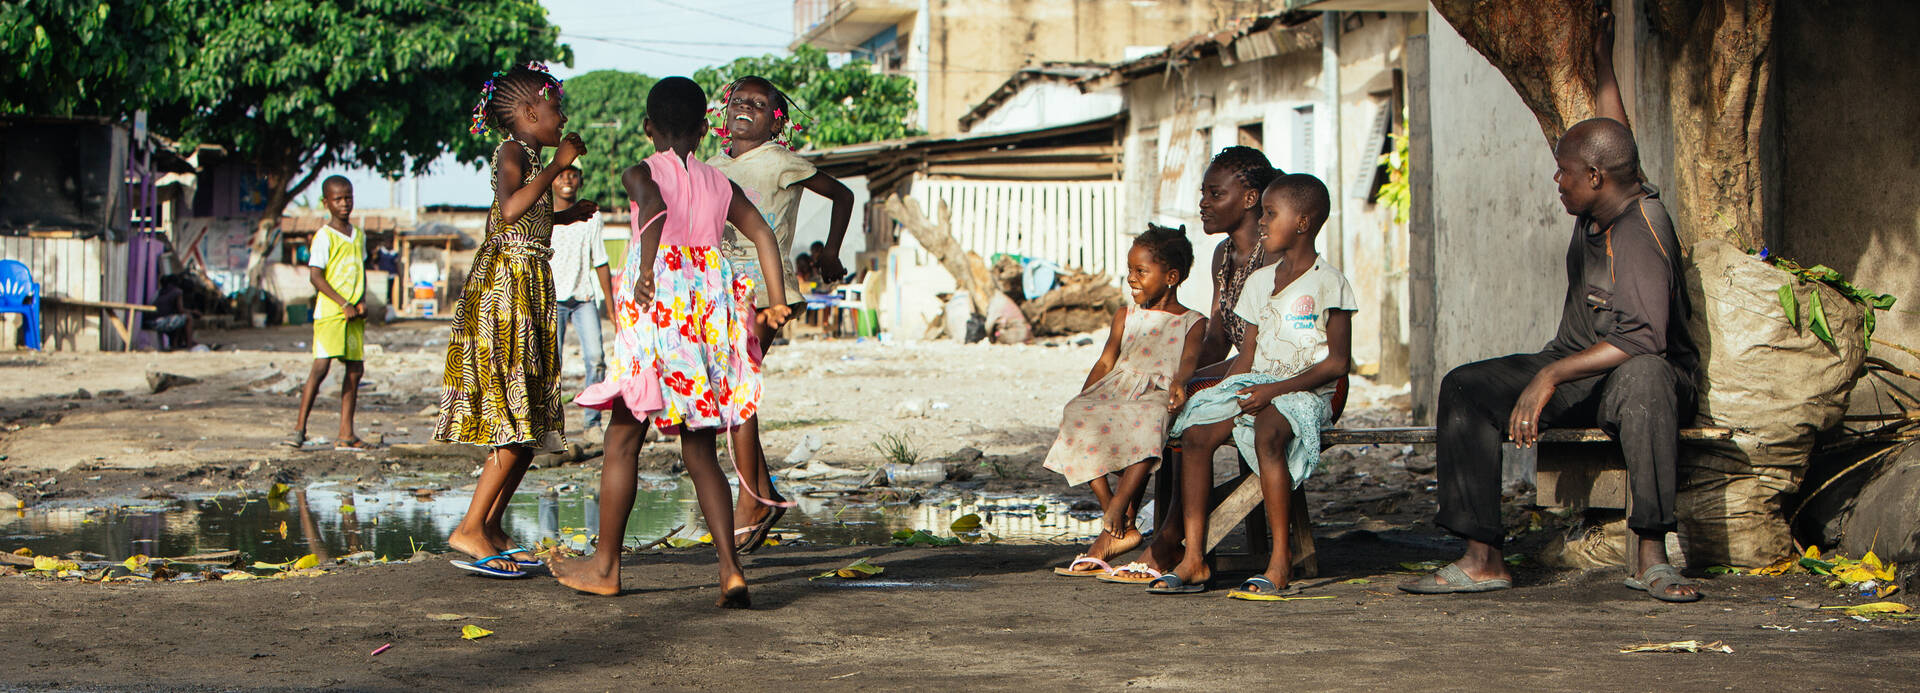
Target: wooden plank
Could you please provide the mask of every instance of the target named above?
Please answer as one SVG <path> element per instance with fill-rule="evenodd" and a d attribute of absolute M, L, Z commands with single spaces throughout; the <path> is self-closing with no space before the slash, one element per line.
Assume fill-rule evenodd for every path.
<path fill-rule="evenodd" d="M 1333 428 L 1322 430 L 1321 437 L 1323 446 L 1353 444 L 1416 444 L 1437 442 L 1436 428 L 1430 427 L 1390 427 L 1386 428 L 1358 429 Z M 1600 429 L 1582 428 L 1578 429 L 1550 429 L 1541 433 L 1541 443 L 1597 443 L 1611 441 Z M 1731 429 L 1719 427 L 1701 427 L 1680 429 L 1680 439 L 1684 441 L 1706 441 L 1729 440 L 1734 436 Z"/>
<path fill-rule="evenodd" d="M 157 311 L 157 306 L 113 301 L 99 301 L 47 296 L 43 298 L 43 302 L 85 308 L 94 308 L 114 310 L 132 310 L 146 312 L 152 312 Z"/>

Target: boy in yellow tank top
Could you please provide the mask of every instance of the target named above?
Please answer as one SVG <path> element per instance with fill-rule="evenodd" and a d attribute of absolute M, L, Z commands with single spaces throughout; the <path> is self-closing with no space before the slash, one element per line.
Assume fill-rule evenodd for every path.
<path fill-rule="evenodd" d="M 342 176 L 331 176 L 322 183 L 323 204 L 331 217 L 326 225 L 315 232 L 308 263 L 310 280 L 318 293 L 314 324 L 313 350 L 315 359 L 303 391 L 295 431 L 282 444 L 299 449 L 306 444 L 305 431 L 313 403 L 334 359 L 340 360 L 346 368 L 342 391 L 340 425 L 334 450 L 359 451 L 369 447 L 352 432 L 358 387 L 363 374 L 365 259 L 365 233 L 349 221 L 354 202 L 352 184 Z"/>

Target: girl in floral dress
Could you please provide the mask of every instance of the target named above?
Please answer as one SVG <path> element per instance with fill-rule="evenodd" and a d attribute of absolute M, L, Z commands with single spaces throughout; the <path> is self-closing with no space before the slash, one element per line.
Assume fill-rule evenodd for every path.
<path fill-rule="evenodd" d="M 1128 282 L 1136 306 L 1116 312 L 1104 352 L 1089 374 L 1084 390 L 1066 405 L 1058 436 L 1045 461 L 1046 468 L 1062 473 L 1070 484 L 1090 483 L 1104 511 L 1103 532 L 1082 556 L 1054 572 L 1068 576 L 1091 576 L 1113 571 L 1107 561 L 1138 546 L 1142 537 L 1133 524 L 1147 475 L 1157 466 L 1171 416 L 1186 400 L 1185 384 L 1198 364 L 1208 319 L 1177 302 L 1177 287 L 1193 266 L 1193 248 L 1181 230 L 1154 227 L 1137 237 L 1128 256 Z M 1119 474 L 1118 486 L 1110 486 L 1108 474 Z"/>
<path fill-rule="evenodd" d="M 679 433 L 685 463 L 718 554 L 722 592 L 718 607 L 747 608 L 751 601 L 733 546 L 732 492 L 716 461 L 716 432 L 734 429 L 755 415 L 761 392 L 761 373 L 753 357 L 752 321 L 777 329 L 790 315 L 782 276 L 767 276 L 771 305 L 755 314 L 752 279 L 736 276 L 718 247 L 729 221 L 759 249 L 762 268 L 781 268 L 771 229 L 754 205 L 721 172 L 693 158 L 695 149 L 705 132 L 705 94 L 692 80 L 674 76 L 656 83 L 648 94 L 645 130 L 658 153 L 622 174 L 630 198 L 634 228 L 623 281 L 615 297 L 615 359 L 607 381 L 590 387 L 574 400 L 579 405 L 612 412 L 601 483 L 599 548 L 591 558 L 574 561 L 555 559 L 550 568 L 562 584 L 587 592 L 615 596 L 619 591 L 619 556 L 635 493 L 637 456 L 648 423 Z"/>

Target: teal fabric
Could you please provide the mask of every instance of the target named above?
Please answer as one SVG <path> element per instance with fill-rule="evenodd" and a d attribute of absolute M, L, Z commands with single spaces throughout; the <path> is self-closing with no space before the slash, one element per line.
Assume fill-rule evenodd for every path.
<path fill-rule="evenodd" d="M 1250 386 L 1279 382 L 1284 379 L 1266 374 L 1248 373 L 1226 378 L 1216 385 L 1192 394 L 1174 423 L 1169 434 L 1176 438 L 1190 427 L 1234 419 L 1233 440 L 1243 460 L 1258 474 L 1258 458 L 1255 453 L 1255 415 L 1241 413 L 1240 403 L 1245 397 L 1238 392 Z M 1331 417 L 1331 407 L 1327 397 L 1309 392 L 1291 392 L 1275 398 L 1270 405 L 1289 421 L 1295 434 L 1287 446 L 1287 463 L 1294 487 L 1298 488 L 1320 463 L 1320 432 Z"/>

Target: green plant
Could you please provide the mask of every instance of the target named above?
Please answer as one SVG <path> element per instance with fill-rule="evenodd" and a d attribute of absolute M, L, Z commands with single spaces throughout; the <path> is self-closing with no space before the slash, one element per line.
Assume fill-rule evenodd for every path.
<path fill-rule="evenodd" d="M 1897 300 L 1893 295 L 1875 293 L 1858 287 L 1846 281 L 1838 271 L 1823 265 L 1806 268 L 1791 260 L 1771 256 L 1764 248 L 1757 253 L 1761 259 L 1796 277 L 1797 283 L 1820 282 L 1836 290 L 1849 300 L 1861 305 L 1864 309 L 1863 344 L 1870 350 L 1876 319 L 1876 311 L 1891 309 Z M 1820 295 L 1817 291 L 1809 293 L 1805 314 L 1808 319 L 1808 327 L 1816 337 L 1832 346 L 1836 346 Z M 1801 329 L 1801 311 L 1793 283 L 1781 285 L 1777 290 L 1778 297 L 1788 323 L 1797 330 Z"/>
<path fill-rule="evenodd" d="M 1397 224 L 1408 223 L 1412 203 L 1409 180 L 1409 137 L 1404 134 L 1408 129 L 1404 117 L 1397 131 L 1390 134 L 1392 147 L 1390 151 L 1379 156 L 1378 163 L 1387 168 L 1388 180 L 1380 186 L 1375 201 L 1393 211 L 1393 221 Z"/>
<path fill-rule="evenodd" d="M 882 435 L 880 440 L 871 444 L 884 460 L 891 463 L 905 465 L 911 465 L 919 461 L 921 455 L 909 438 L 903 434 L 886 433 Z"/>

